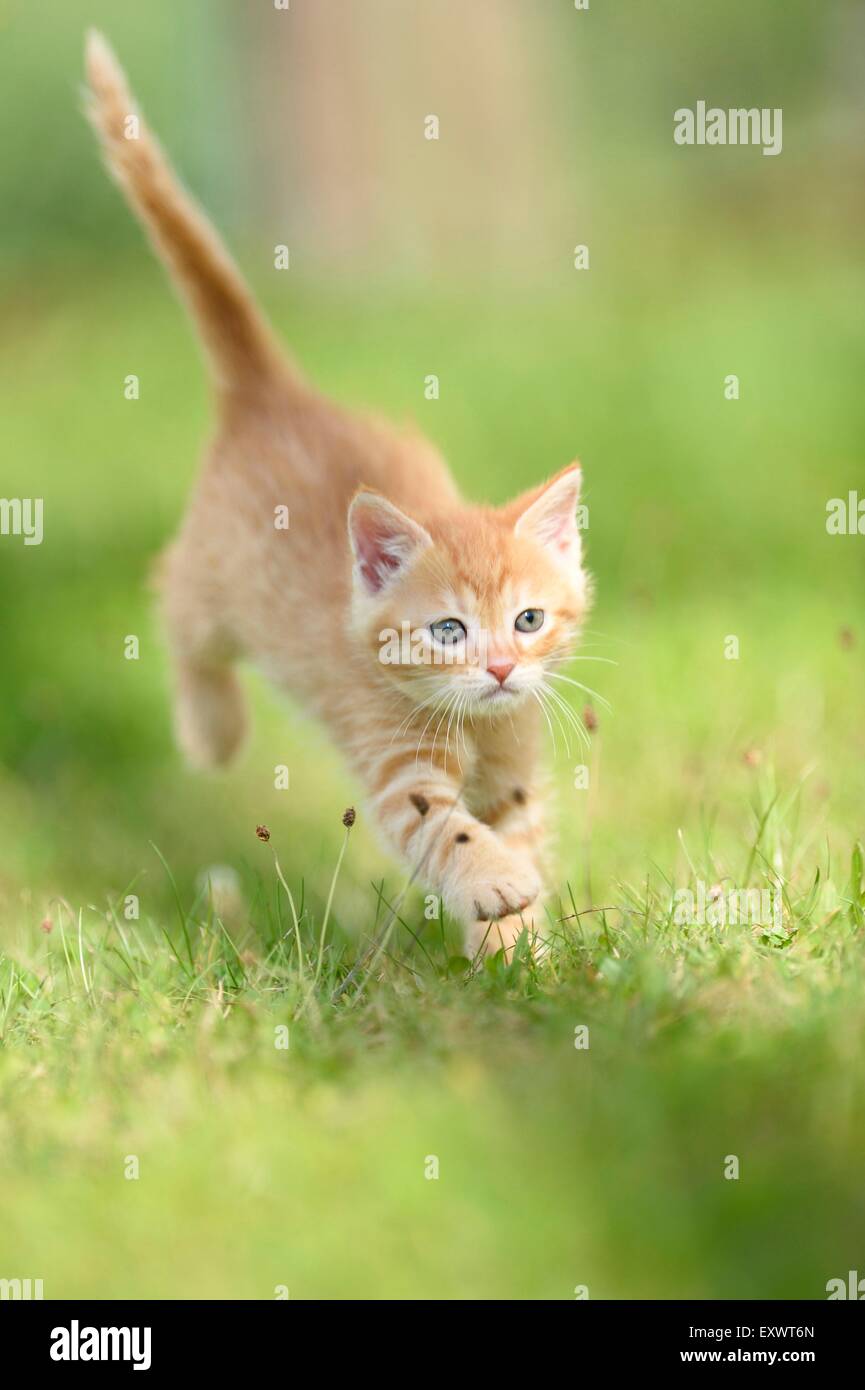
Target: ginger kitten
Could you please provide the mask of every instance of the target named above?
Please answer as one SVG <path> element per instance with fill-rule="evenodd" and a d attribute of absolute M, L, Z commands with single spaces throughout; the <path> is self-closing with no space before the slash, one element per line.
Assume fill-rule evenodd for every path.
<path fill-rule="evenodd" d="M 89 113 L 112 171 L 170 271 L 202 336 L 215 386 L 219 427 L 178 536 L 162 558 L 162 603 L 175 677 L 177 733 L 185 753 L 201 766 L 223 763 L 237 750 L 245 729 L 244 701 L 234 665 L 247 659 L 320 716 L 366 786 L 370 805 L 387 841 L 464 926 L 467 954 L 511 947 L 523 928 L 541 932 L 542 795 L 538 766 L 545 677 L 571 650 L 590 597 L 575 517 L 581 478 L 576 464 L 501 509 L 466 504 L 438 453 L 422 438 L 348 413 L 318 394 L 280 350 L 211 225 L 180 185 L 144 122 L 129 139 L 127 119 L 135 110 L 122 70 L 101 35 L 88 38 Z M 410 635 L 396 645 L 385 634 Z"/>

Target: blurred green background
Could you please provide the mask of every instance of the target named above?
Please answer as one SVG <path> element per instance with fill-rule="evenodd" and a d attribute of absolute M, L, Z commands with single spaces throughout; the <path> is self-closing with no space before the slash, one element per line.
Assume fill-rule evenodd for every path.
<path fill-rule="evenodd" d="M 591 793 L 573 789 L 576 752 L 555 760 L 562 867 L 581 906 L 616 900 L 622 882 L 688 881 L 688 854 L 709 856 L 716 877 L 741 874 L 756 805 L 768 786 L 802 792 L 783 870 L 796 883 L 836 864 L 865 831 L 863 680 L 865 537 L 826 535 L 826 501 L 864 487 L 863 192 L 862 7 L 854 3 L 623 3 L 577 12 L 569 1 L 292 0 L 290 10 L 216 0 L 23 4 L 0 3 L 2 351 L 3 496 L 44 497 L 45 543 L 0 537 L 0 943 L 33 966 L 45 945 L 38 926 L 57 904 L 103 906 L 134 882 L 146 917 L 166 918 L 172 893 L 150 843 L 159 845 L 187 902 L 207 865 L 233 866 L 250 900 L 272 869 L 253 830 L 270 824 L 287 877 L 319 914 L 342 835 L 340 812 L 361 793 L 320 732 L 251 677 L 256 733 L 238 765 L 215 778 L 186 771 L 171 741 L 165 660 L 147 589 L 149 567 L 177 524 L 210 421 L 206 384 L 191 331 L 129 213 L 104 173 L 80 108 L 83 31 L 100 26 L 118 51 L 144 112 L 232 247 L 263 303 L 315 381 L 341 400 L 416 421 L 440 445 L 469 496 L 500 501 L 580 456 L 591 514 L 586 544 L 599 591 L 584 650 L 616 663 L 574 668 L 612 703 L 593 745 Z M 539 1229 L 557 1213 L 528 1206 L 507 1250 L 481 1239 L 478 1269 L 453 1280 L 445 1251 L 378 1240 L 393 1211 L 379 1190 L 366 1250 L 381 1266 L 369 1289 L 394 1294 L 417 1256 L 420 1270 L 406 1292 L 555 1294 L 540 1273 L 509 1284 L 500 1262 L 544 1261 Z M 818 1115 L 802 1092 L 797 1156 L 814 1186 L 785 1188 L 782 1111 L 765 1152 L 765 1202 L 827 1202 L 827 1257 L 842 1262 L 819 1279 L 805 1260 L 784 1285 L 782 1251 L 747 1287 L 809 1295 L 843 1265 L 852 1128 L 836 1136 L 834 1193 L 821 1186 Z M 441 1076 L 422 1063 L 428 1113 L 460 1134 L 480 1088 L 488 1127 L 465 1141 L 531 1172 L 518 1132 L 530 1074 L 547 1063 L 543 1036 L 497 1092 L 448 1054 Z M 615 1086 L 598 1119 L 609 1143 L 653 1144 L 661 1168 L 689 1127 L 688 1106 L 726 1067 L 712 1049 L 677 1081 L 662 1057 L 652 1083 L 629 1070 L 617 1134 Z M 709 1205 L 686 1241 L 671 1197 L 668 1251 L 653 1287 L 663 1296 L 740 1289 L 737 1248 L 705 1264 L 723 1213 Z M 675 146 L 673 110 L 708 105 L 783 108 L 783 153 L 766 159 L 757 148 Z M 54 1130 L 50 1107 L 33 1132 L 7 1133 L 6 1158 L 29 1151 L 43 1182 L 19 1194 L 30 1224 L 89 1192 L 94 1212 L 108 1199 L 83 1159 L 58 1184 L 48 1158 L 73 1113 Z M 336 894 L 336 930 L 349 944 L 371 928 L 379 879 L 394 893 L 402 876 L 382 855 L 361 813 Z M 206 1192 L 195 1218 L 206 1229 L 219 1198 L 205 1155 L 235 1130 L 176 1145 L 173 1202 L 191 1185 Z M 157 1254 L 150 1283 L 125 1285 L 110 1263 L 108 1226 L 82 1260 L 64 1256 L 64 1289 L 161 1288 Z M 611 1297 L 650 1291 L 619 1259 L 628 1237 L 605 1210 L 592 1238 Z M 559 1204 L 572 1153 L 557 1136 L 569 1093 L 553 1075 L 539 1101 Z M 344 1297 L 371 1273 L 342 1278 L 337 1250 L 307 1229 L 310 1287 Z M 764 1085 L 776 1093 L 787 1044 L 766 1025 L 766 1072 L 743 1070 L 743 1113 Z M 615 1196 L 636 1221 L 658 1202 L 658 1187 L 620 1161 Z M 347 1213 L 364 1210 L 374 1149 L 337 1171 Z M 328 1149 L 330 1093 L 314 1102 L 298 1182 Z M 80 1101 L 123 1084 L 122 1053 L 99 1081 L 85 1063 L 71 1084 Z M 812 1094 L 839 1066 L 828 1013 Z M 363 1134 L 388 1107 L 387 1083 L 373 1070 Z M 198 1069 L 178 1080 L 177 1107 L 204 1105 Z M 493 1015 L 478 1051 L 492 1067 L 507 1017 Z M 453 1240 L 472 1207 L 470 1184 L 443 1220 Z M 416 1081 L 397 1081 L 392 1113 L 408 1123 Z M 237 1291 L 224 1250 L 208 1293 Z M 273 790 L 273 764 L 290 766 L 290 791 Z M 507 1183 L 483 1191 L 493 1223 Z M 290 246 L 291 271 L 273 270 L 274 246 Z M 278 1105 L 270 1075 L 259 1081 L 262 1106 Z M 126 635 L 140 636 L 140 660 L 124 660 Z M 589 246 L 590 270 L 574 270 L 575 245 Z M 429 113 L 440 117 L 440 140 L 422 138 Z M 139 375 L 140 400 L 123 398 L 127 374 Z M 427 374 L 440 376 L 440 400 L 424 399 Z M 646 1127 L 623 1114 L 639 1094 Z M 739 376 L 740 399 L 724 399 L 727 375 Z M 825 1017 L 804 999 L 803 1029 Z M 251 1082 L 229 1102 L 250 1111 Z M 739 638 L 739 660 L 724 659 L 727 636 Z M 663 1034 L 668 1000 L 646 1030 Z M 749 1226 L 754 1252 L 772 1236 Z M 622 1003 L 622 1039 L 635 1022 Z"/>

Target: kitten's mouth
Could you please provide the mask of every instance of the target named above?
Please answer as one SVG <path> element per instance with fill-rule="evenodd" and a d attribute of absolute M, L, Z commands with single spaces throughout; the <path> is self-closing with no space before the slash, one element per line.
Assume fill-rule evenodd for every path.
<path fill-rule="evenodd" d="M 511 688 L 500 685 L 486 691 L 482 697 L 484 701 L 488 702 L 500 700 L 504 698 L 513 698 L 517 696 L 519 692 Z"/>

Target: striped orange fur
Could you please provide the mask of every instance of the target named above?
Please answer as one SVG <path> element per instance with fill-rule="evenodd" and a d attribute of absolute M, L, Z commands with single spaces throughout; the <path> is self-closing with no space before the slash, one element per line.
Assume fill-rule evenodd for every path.
<path fill-rule="evenodd" d="M 235 664 L 247 660 L 321 717 L 365 785 L 371 809 L 387 841 L 463 924 L 468 952 L 511 947 L 524 924 L 541 929 L 544 791 L 539 767 L 545 674 L 571 651 L 590 596 L 575 519 L 581 472 L 575 464 L 502 508 L 467 504 L 435 448 L 417 435 L 347 412 L 318 393 L 280 349 L 213 228 L 179 183 L 144 121 L 129 139 L 128 117 L 136 110 L 121 70 L 103 38 L 93 33 L 88 41 L 89 114 L 111 169 L 173 278 L 202 337 L 215 390 L 218 428 L 178 535 L 161 562 L 161 601 L 174 669 L 178 739 L 192 761 L 208 765 L 227 761 L 241 743 L 246 716 Z M 393 634 L 408 635 L 410 654 L 384 659 Z"/>

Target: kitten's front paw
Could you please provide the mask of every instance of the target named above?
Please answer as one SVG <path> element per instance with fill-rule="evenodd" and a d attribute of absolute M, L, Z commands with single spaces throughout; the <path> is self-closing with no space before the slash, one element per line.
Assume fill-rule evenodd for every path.
<path fill-rule="evenodd" d="M 529 860 L 519 855 L 500 852 L 468 865 L 464 872 L 456 876 L 450 892 L 446 895 L 450 911 L 464 922 L 491 922 L 522 912 L 534 902 L 541 890 L 541 879 Z"/>

